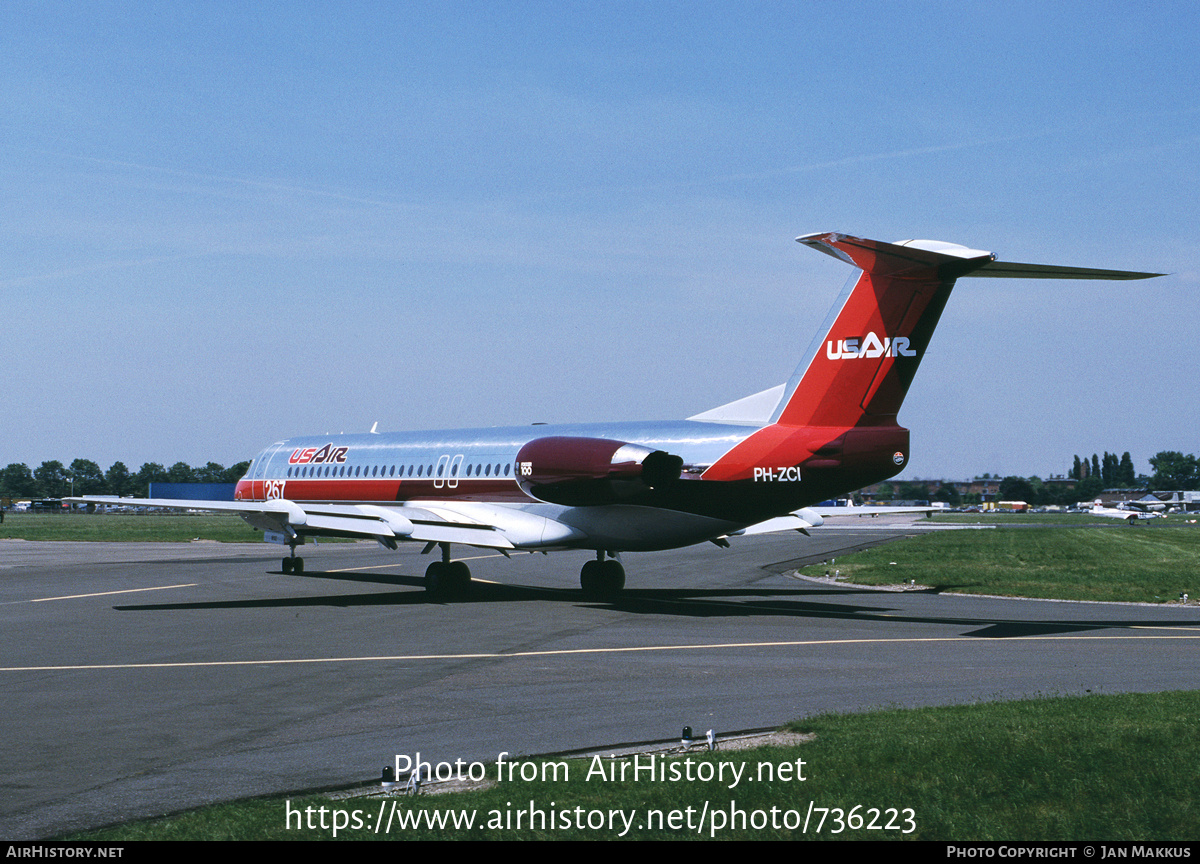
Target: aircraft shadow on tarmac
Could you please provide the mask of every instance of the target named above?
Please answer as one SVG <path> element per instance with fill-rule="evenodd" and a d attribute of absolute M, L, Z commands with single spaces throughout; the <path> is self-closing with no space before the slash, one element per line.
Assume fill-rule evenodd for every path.
<path fill-rule="evenodd" d="M 466 594 L 450 598 L 431 597 L 423 588 L 423 578 L 398 574 L 330 573 L 311 571 L 291 578 L 331 580 L 411 587 L 422 590 L 222 601 L 126 605 L 113 606 L 116 611 L 143 611 L 224 610 L 272 608 L 469 605 L 477 603 L 558 602 L 589 608 L 617 610 L 637 615 L 660 615 L 694 617 L 784 617 L 888 623 L 937 624 L 967 628 L 961 635 L 997 639 L 1038 636 L 1106 629 L 1149 628 L 1160 626 L 1200 628 L 1200 622 L 1108 619 L 1067 621 L 1006 619 L 906 614 L 895 606 L 813 601 L 805 598 L 833 595 L 861 598 L 883 599 L 886 595 L 843 587 L 666 588 L 626 589 L 616 598 L 604 602 L 586 598 L 580 589 L 509 585 L 476 581 Z"/>

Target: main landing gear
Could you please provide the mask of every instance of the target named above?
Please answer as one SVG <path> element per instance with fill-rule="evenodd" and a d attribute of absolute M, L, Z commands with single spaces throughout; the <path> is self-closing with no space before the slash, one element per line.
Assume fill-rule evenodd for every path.
<path fill-rule="evenodd" d="M 625 586 L 625 572 L 622 564 L 616 559 L 605 559 L 605 551 L 597 551 L 597 558 L 584 564 L 580 576 L 580 584 L 586 598 L 596 600 L 606 600 L 614 598 Z"/>
<path fill-rule="evenodd" d="M 470 570 L 464 561 L 450 561 L 450 549 L 448 543 L 439 543 L 442 555 L 441 561 L 432 562 L 427 568 L 424 579 L 425 590 L 430 596 L 441 597 L 461 596 L 469 592 L 472 582 Z"/>

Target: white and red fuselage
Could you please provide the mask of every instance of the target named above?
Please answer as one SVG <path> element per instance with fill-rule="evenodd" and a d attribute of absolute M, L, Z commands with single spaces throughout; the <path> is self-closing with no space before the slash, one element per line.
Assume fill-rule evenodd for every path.
<path fill-rule="evenodd" d="M 523 542 L 522 547 L 552 546 L 637 551 L 678 547 L 718 537 L 893 475 L 903 467 L 907 453 L 908 431 L 894 425 L 848 429 L 803 427 L 781 435 L 750 426 L 694 421 L 537 426 L 310 437 L 281 441 L 258 454 L 236 491 L 238 501 L 290 500 L 302 504 L 448 507 L 464 513 L 479 513 L 490 504 L 538 515 L 574 529 Z"/>

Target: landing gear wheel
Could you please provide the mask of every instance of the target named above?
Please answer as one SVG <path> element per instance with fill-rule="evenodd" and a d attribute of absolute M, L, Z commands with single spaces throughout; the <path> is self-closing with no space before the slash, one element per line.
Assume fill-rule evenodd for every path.
<path fill-rule="evenodd" d="M 615 560 L 593 560 L 584 563 L 580 576 L 580 583 L 584 594 L 588 599 L 605 600 L 614 598 L 625 586 L 625 573 L 622 564 Z"/>
<path fill-rule="evenodd" d="M 293 565 L 293 573 L 298 575 L 304 573 L 304 559 L 300 557 L 295 557 Z"/>
<path fill-rule="evenodd" d="M 282 572 L 285 574 L 291 574 L 293 571 L 293 563 L 294 559 L 290 557 L 286 557 L 282 559 Z"/>
<path fill-rule="evenodd" d="M 471 574 L 468 566 L 465 562 L 457 561 L 444 566 L 451 589 L 451 593 L 459 595 L 465 594 L 470 590 L 472 582 Z"/>
<path fill-rule="evenodd" d="M 580 575 L 580 580 L 581 588 L 585 596 L 589 598 L 598 597 L 600 593 L 600 570 L 603 562 L 595 560 L 589 560 L 583 566 Z"/>
<path fill-rule="evenodd" d="M 611 597 L 620 593 L 625 585 L 625 572 L 622 564 L 615 560 L 607 560 L 602 562 L 600 571 L 601 579 L 601 585 L 606 597 Z"/>
<path fill-rule="evenodd" d="M 440 596 L 445 593 L 448 584 L 448 580 L 445 573 L 446 565 L 439 561 L 435 561 L 430 564 L 427 569 L 424 578 L 424 585 L 426 593 L 432 596 Z"/>
<path fill-rule="evenodd" d="M 463 595 L 469 591 L 472 583 L 469 567 L 463 562 L 449 562 L 435 561 L 428 566 L 424 579 L 426 592 L 433 596 L 443 598 Z"/>

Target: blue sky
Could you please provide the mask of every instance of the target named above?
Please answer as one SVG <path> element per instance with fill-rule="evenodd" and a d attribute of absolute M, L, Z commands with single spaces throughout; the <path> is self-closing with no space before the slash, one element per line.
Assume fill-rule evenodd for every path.
<path fill-rule="evenodd" d="M 993 251 L 1003 260 L 1162 271 L 1169 277 L 1132 284 L 963 280 L 957 288 L 899 419 L 913 431 L 909 477 L 1064 473 L 1074 454 L 1130 450 L 1140 472 L 1157 450 L 1200 452 L 1196 374 L 1200 134 L 1200 10 L 1192 3 L 340 3 L 12 3 L 0 9 L 0 193 L 2 325 L 0 463 L 78 459 L 232 464 L 291 434 L 400 429 L 688 416 L 786 380 L 850 270 L 793 242 L 796 234 L 833 230 L 886 240 L 928 237 Z"/>

